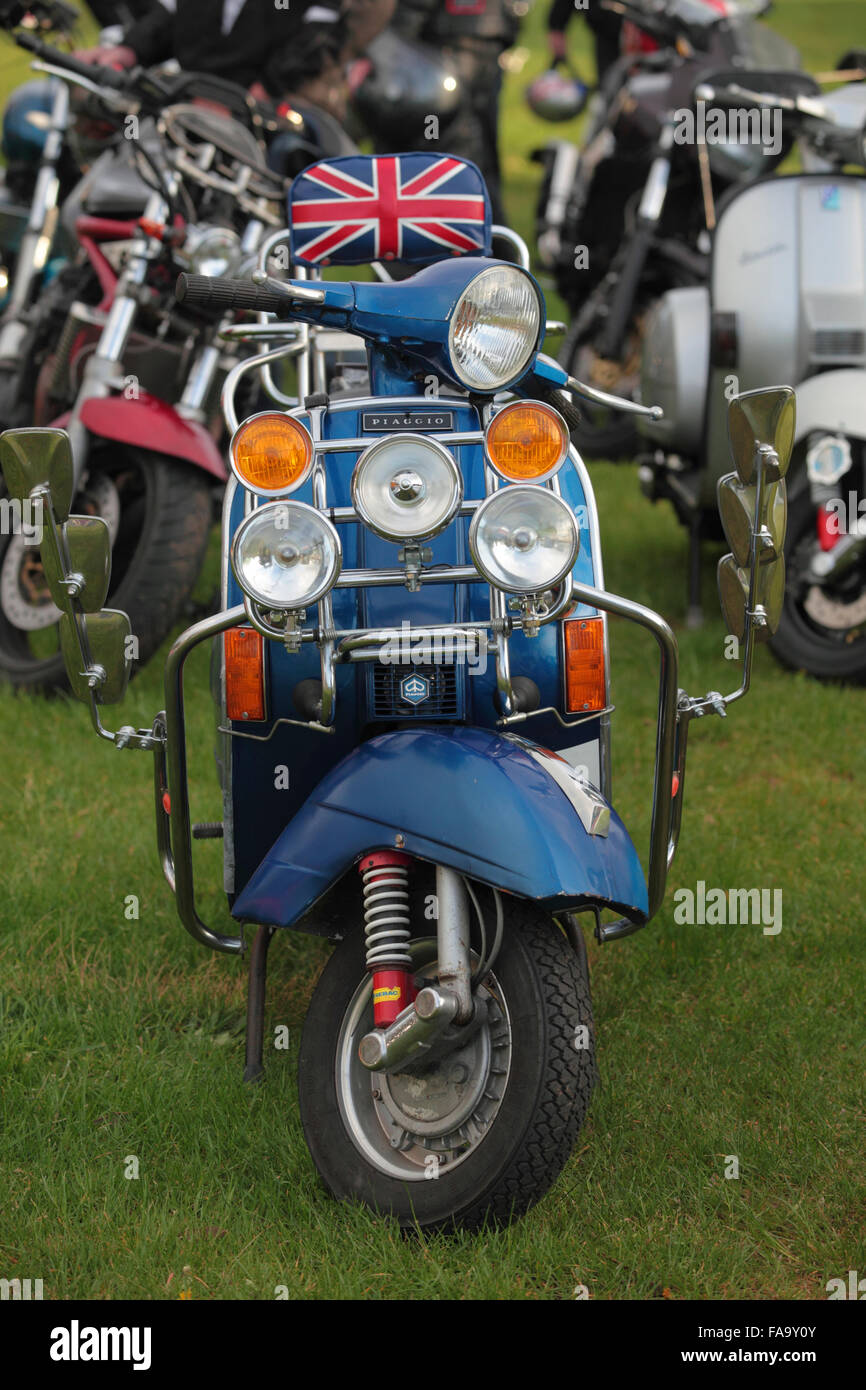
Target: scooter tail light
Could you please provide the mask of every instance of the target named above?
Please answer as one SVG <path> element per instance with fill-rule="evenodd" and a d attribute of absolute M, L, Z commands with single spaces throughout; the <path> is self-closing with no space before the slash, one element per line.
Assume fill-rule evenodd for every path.
<path fill-rule="evenodd" d="M 227 717 L 234 722 L 264 721 L 266 716 L 264 673 L 264 639 L 255 629 L 248 627 L 237 627 L 226 631 L 224 635 L 226 709 Z"/>
<path fill-rule="evenodd" d="M 563 623 L 565 648 L 566 708 L 569 713 L 584 713 L 603 710 L 606 706 L 606 679 L 603 618 L 599 616 L 567 620 Z"/>

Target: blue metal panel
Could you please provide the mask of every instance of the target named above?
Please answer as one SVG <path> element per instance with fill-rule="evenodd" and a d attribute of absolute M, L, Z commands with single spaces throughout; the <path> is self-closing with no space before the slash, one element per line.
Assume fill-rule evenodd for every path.
<path fill-rule="evenodd" d="M 232 773 L 235 810 L 235 887 L 240 892 L 261 860 L 263 846 L 269 846 L 311 795 L 322 777 L 366 737 L 370 720 L 368 696 L 369 663 L 338 666 L 335 733 L 330 736 L 283 724 L 266 743 L 237 738 L 232 744 Z M 415 626 L 483 620 L 489 616 L 488 592 L 485 584 L 424 586 L 414 595 L 403 586 L 333 592 L 336 626 L 346 630 L 361 627 L 400 628 L 405 620 Z M 542 707 L 563 708 L 560 624 L 553 624 L 530 640 L 517 633 L 510 641 L 512 673 L 531 677 L 539 687 Z M 279 717 L 301 718 L 292 696 L 299 681 L 320 678 L 319 650 L 311 643 L 290 656 L 277 641 L 266 643 L 269 721 Z M 459 719 L 490 730 L 496 726 L 494 661 L 459 667 Z M 354 523 L 339 526 L 346 568 L 397 565 L 397 547 Z M 580 548 L 573 574 L 579 582 L 594 583 L 587 502 L 577 474 L 568 461 L 559 474 L 562 493 L 575 511 L 580 525 Z M 562 729 L 552 716 L 541 716 L 520 729 L 553 750 L 598 738 L 598 721 L 589 721 L 576 732 Z M 469 518 L 460 518 L 429 543 L 435 564 L 467 564 Z M 358 454 L 343 452 L 326 456 L 329 503 L 343 507 L 351 503 L 350 480 Z M 467 498 L 484 496 L 484 452 L 479 445 L 454 446 Z M 430 411 L 431 405 L 452 411 L 457 432 L 479 428 L 475 407 L 460 398 L 418 396 L 418 411 Z M 323 429 L 327 438 L 363 438 L 362 409 L 324 412 Z M 243 519 L 243 492 L 236 489 L 232 512 L 232 533 Z M 228 605 L 242 602 L 242 594 L 231 574 L 228 587 Z M 271 722 L 252 726 L 236 724 L 236 728 L 262 736 L 270 732 Z M 311 483 L 297 491 L 298 500 L 313 503 Z M 276 772 L 279 767 L 289 768 L 289 787 Z M 580 604 L 573 616 L 584 616 L 594 611 Z M 386 411 L 389 401 L 383 397 L 380 408 Z"/>
<path fill-rule="evenodd" d="M 490 731 L 456 726 L 432 726 L 383 734 L 363 744 L 327 774 L 266 855 L 233 906 L 237 919 L 278 926 L 291 926 L 367 850 L 400 844 L 411 855 L 447 866 L 509 892 L 546 903 L 552 911 L 594 902 L 642 919 L 648 911 L 646 884 L 638 856 L 621 820 L 612 812 L 608 837 L 588 835 L 564 791 L 522 747 Z"/>

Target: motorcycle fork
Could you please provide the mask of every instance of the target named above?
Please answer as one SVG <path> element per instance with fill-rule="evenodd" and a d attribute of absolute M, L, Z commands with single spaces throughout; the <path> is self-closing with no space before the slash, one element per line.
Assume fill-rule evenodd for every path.
<path fill-rule="evenodd" d="M 96 348 L 86 365 L 81 386 L 66 427 L 71 443 L 75 471 L 74 486 L 78 489 L 86 473 L 89 449 L 89 435 L 80 418 L 81 409 L 89 399 L 108 397 L 120 384 L 118 374 L 136 318 L 138 307 L 138 292 L 146 280 L 151 258 L 150 238 L 143 233 L 132 244 L 127 264 L 116 286 L 116 291 Z M 158 223 L 164 222 L 168 215 L 168 207 L 160 194 L 152 194 L 148 201 L 142 219 Z"/>
<path fill-rule="evenodd" d="M 440 865 L 436 869 L 438 987 L 427 986 L 419 992 L 413 978 L 412 959 L 408 949 L 410 929 L 408 879 L 411 857 L 400 852 L 382 851 L 366 855 L 357 866 L 364 882 L 366 958 L 372 978 L 374 1005 L 374 1031 L 360 1042 L 360 1061 L 372 1071 L 407 1064 L 420 1055 L 432 1056 L 434 1049 L 456 1045 L 483 1024 L 487 1011 L 473 999 L 471 988 L 469 898 L 461 875 Z M 263 1075 L 263 1040 L 267 961 L 274 928 L 262 926 L 258 930 L 252 947 L 249 976 L 244 1082 L 257 1082 Z"/>
<path fill-rule="evenodd" d="M 657 153 L 651 165 L 642 194 L 637 214 L 637 227 L 624 262 L 619 270 L 607 317 L 597 343 L 597 355 L 604 360 L 617 360 L 633 313 L 634 304 L 647 259 L 665 207 L 671 171 L 674 130 L 672 121 L 667 121 L 661 133 Z"/>
<path fill-rule="evenodd" d="M 60 187 L 57 167 L 63 148 L 64 135 L 68 125 L 69 91 L 64 82 L 57 80 L 55 87 L 53 105 L 43 151 L 43 155 L 35 185 L 27 227 L 21 241 L 14 274 L 3 316 L 3 330 L 0 336 L 0 361 L 15 361 L 27 327 L 20 322 L 20 315 L 28 307 L 36 280 L 47 264 L 56 231 Z"/>

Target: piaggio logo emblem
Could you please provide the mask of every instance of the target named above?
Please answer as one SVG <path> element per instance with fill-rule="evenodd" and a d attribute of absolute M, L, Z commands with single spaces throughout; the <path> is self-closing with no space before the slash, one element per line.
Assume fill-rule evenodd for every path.
<path fill-rule="evenodd" d="M 401 682 L 400 687 L 401 697 L 410 704 L 417 706 L 428 698 L 430 693 L 430 681 L 425 677 L 415 674 L 405 677 Z"/>

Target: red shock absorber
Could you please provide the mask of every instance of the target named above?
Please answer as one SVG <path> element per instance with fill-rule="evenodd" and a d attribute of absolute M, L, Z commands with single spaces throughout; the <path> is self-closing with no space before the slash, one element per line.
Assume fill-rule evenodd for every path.
<path fill-rule="evenodd" d="M 377 851 L 364 856 L 359 865 L 364 884 L 364 906 L 367 968 L 372 974 L 375 1027 L 388 1027 L 406 1007 L 413 1002 L 417 992 L 413 983 L 412 960 L 407 946 L 411 936 L 408 887 L 409 856 L 395 851 Z"/>

